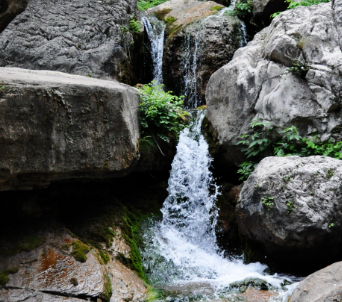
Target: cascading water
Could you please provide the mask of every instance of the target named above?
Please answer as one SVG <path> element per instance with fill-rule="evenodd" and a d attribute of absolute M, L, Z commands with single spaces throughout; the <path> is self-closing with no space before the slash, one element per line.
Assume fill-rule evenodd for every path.
<path fill-rule="evenodd" d="M 162 67 L 163 52 L 164 44 L 164 33 L 166 25 L 163 21 L 158 20 L 155 16 L 143 16 L 142 20 L 150 42 L 151 47 L 150 51 L 151 53 L 153 64 L 153 77 L 154 77 L 153 81 L 155 81 L 157 85 L 163 84 Z"/>
<path fill-rule="evenodd" d="M 152 224 L 148 227 L 144 236 L 145 248 L 142 253 L 145 267 L 151 282 L 155 286 L 178 295 L 176 299 L 169 297 L 165 301 L 188 301 L 189 297 L 198 301 L 227 301 L 225 300 L 216 300 L 221 296 L 230 297 L 238 295 L 228 287 L 233 282 L 242 281 L 248 278 L 255 278 L 264 280 L 269 283 L 278 294 L 273 301 L 286 301 L 286 297 L 291 293 L 296 284 L 294 283 L 286 288 L 281 286 L 284 280 L 292 281 L 287 277 L 281 277 L 277 275 L 267 275 L 264 270 L 268 267 L 259 263 L 243 264 L 242 257 L 227 259 L 219 252 L 214 231 L 217 213 L 215 201 L 219 191 L 212 174 L 209 169 L 212 161 L 208 151 L 208 145 L 201 133 L 201 124 L 206 111 L 199 111 L 198 115 L 191 123 L 189 128 L 185 128 L 180 135 L 176 155 L 173 161 L 168 186 L 169 195 L 165 201 L 162 210 L 163 218 L 161 222 Z M 178 298 L 181 292 L 183 297 Z"/>

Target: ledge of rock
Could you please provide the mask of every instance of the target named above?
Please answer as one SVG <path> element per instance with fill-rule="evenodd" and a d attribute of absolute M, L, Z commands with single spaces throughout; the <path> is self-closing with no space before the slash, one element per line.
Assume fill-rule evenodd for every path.
<path fill-rule="evenodd" d="M 36 186 L 47 186 L 51 180 L 62 180 L 74 178 L 98 178 L 122 176 L 128 173 L 135 165 L 139 158 L 138 145 L 139 136 L 138 109 L 139 97 L 135 88 L 113 81 L 107 81 L 50 71 L 33 71 L 15 68 L 0 68 L 0 179 L 0 190 L 20 190 L 31 189 Z"/>
<path fill-rule="evenodd" d="M 0 66 L 5 66 L 44 70 L 56 70 L 69 73 L 100 78 L 112 78 L 130 84 L 136 81 L 134 67 L 132 63 L 133 57 L 134 40 L 131 32 L 122 32 L 122 26 L 129 27 L 129 21 L 133 18 L 138 19 L 137 2 L 132 0 L 106 1 L 77 0 L 72 1 L 29 0 L 25 11 L 14 19 L 0 35 Z M 15 2 L 19 3 L 20 1 L 10 0 L 10 4 Z"/>
<path fill-rule="evenodd" d="M 277 260 L 279 264 L 285 266 L 289 264 L 299 267 L 311 267 L 311 269 L 331 263 L 342 252 L 342 226 L 340 218 L 342 214 L 342 161 L 328 157 L 318 156 L 304 157 L 291 156 L 287 157 L 268 157 L 262 160 L 244 184 L 236 208 L 236 214 L 239 230 L 246 238 L 260 247 L 268 257 Z"/>
<path fill-rule="evenodd" d="M 342 297 L 342 262 L 337 262 L 308 276 L 302 281 L 299 284 L 294 291 L 289 301 L 290 302 L 334 302 L 341 301 Z"/>
<path fill-rule="evenodd" d="M 271 25 L 260 32 L 255 37 L 247 46 L 236 51 L 233 60 L 213 74 L 208 83 L 206 91 L 207 109 L 207 117 L 212 126 L 213 131 L 217 136 L 222 162 L 229 166 L 241 163 L 243 159 L 236 147 L 238 137 L 249 129 L 249 123 L 255 118 L 271 122 L 274 127 L 284 128 L 292 125 L 296 126 L 302 136 L 318 133 L 323 141 L 331 138 L 342 139 L 340 130 L 342 125 L 340 96 L 342 91 L 342 54 L 339 34 L 341 26 L 341 22 L 338 13 L 341 9 L 342 1 L 335 1 L 333 8 L 331 3 L 320 4 L 307 7 L 302 6 L 282 13 L 272 21 Z M 301 77 L 287 69 L 293 65 L 294 60 L 310 66 L 310 70 Z"/>

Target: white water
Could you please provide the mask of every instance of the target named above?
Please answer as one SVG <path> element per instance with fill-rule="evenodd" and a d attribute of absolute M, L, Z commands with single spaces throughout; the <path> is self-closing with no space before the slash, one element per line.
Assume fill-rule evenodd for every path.
<path fill-rule="evenodd" d="M 153 81 L 155 81 L 157 85 L 163 84 L 162 67 L 163 52 L 164 44 L 164 33 L 166 25 L 165 23 L 159 20 L 153 16 L 147 16 L 141 18 L 143 23 L 149 39 L 151 47 L 150 51 L 151 53 L 153 64 L 153 74 L 154 78 Z"/>
<path fill-rule="evenodd" d="M 208 151 L 208 145 L 201 133 L 201 124 L 206 112 L 202 111 L 192 123 L 190 129 L 186 128 L 180 135 L 176 156 L 173 161 L 168 190 L 169 194 L 162 207 L 163 221 L 151 226 L 149 231 L 145 235 L 145 242 L 147 247 L 143 253 L 144 262 L 149 272 L 150 279 L 154 285 L 177 285 L 206 283 L 214 290 L 211 298 L 215 298 L 233 282 L 242 281 L 247 278 L 256 278 L 263 279 L 276 288 L 279 294 L 274 301 L 285 301 L 296 285 L 295 282 L 286 289 L 281 289 L 281 284 L 285 279 L 290 281 L 290 279 L 274 275 L 268 275 L 264 272 L 267 266 L 259 263 L 244 264 L 241 256 L 229 259 L 223 257 L 218 248 L 214 229 L 217 215 L 217 210 L 215 206 L 215 201 L 218 194 L 218 188 L 209 169 L 212 161 Z"/>

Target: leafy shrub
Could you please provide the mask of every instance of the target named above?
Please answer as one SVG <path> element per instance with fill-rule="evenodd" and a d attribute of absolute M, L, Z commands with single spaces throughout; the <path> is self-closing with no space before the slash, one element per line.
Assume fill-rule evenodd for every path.
<path fill-rule="evenodd" d="M 186 121 L 185 116 L 189 114 L 182 109 L 183 103 L 183 97 L 178 97 L 171 94 L 171 91 L 167 92 L 163 92 L 163 85 L 158 85 L 154 82 L 151 83 L 139 89 L 142 101 L 139 106 L 140 110 L 140 123 L 143 129 L 142 135 L 142 139 L 149 141 L 155 140 L 155 135 L 164 141 L 169 142 L 169 135 L 176 137 L 178 137 L 178 133 L 185 127 Z"/>
<path fill-rule="evenodd" d="M 290 1 L 292 0 L 287 0 L 283 2 L 285 2 L 289 3 L 289 4 L 286 10 L 289 10 L 295 8 L 299 6 L 306 6 L 317 5 L 317 4 L 330 2 L 332 0 L 305 0 L 300 2 Z M 274 13 L 269 17 L 274 18 L 280 14 L 282 12 L 277 12 L 275 13 Z"/>
<path fill-rule="evenodd" d="M 141 31 L 142 27 L 142 25 L 140 21 L 133 19 L 129 22 L 129 29 L 131 33 L 139 33 Z"/>
<path fill-rule="evenodd" d="M 289 71 L 303 79 L 307 76 L 306 75 L 310 69 L 311 67 L 305 63 L 302 64 L 298 59 L 296 59 L 292 61 L 292 67 L 288 68 L 288 72 Z"/>
<path fill-rule="evenodd" d="M 326 142 L 319 142 L 317 136 L 311 137 L 301 137 L 298 133 L 297 127 L 293 126 L 283 129 L 277 130 L 270 126 L 270 122 L 262 122 L 256 118 L 250 124 L 251 128 L 250 133 L 241 135 L 238 144 L 246 146 L 241 151 L 252 161 L 246 161 L 239 166 L 238 172 L 241 176 L 238 180 L 243 180 L 247 179 L 254 169 L 259 161 L 268 156 L 283 156 L 296 155 L 300 156 L 323 155 L 338 159 L 342 159 L 342 141 L 336 142 L 330 140 Z"/>
<path fill-rule="evenodd" d="M 261 200 L 262 204 L 266 206 L 268 211 L 269 211 L 273 208 L 274 204 L 274 198 L 272 197 L 263 197 Z"/>
<path fill-rule="evenodd" d="M 240 18 L 243 18 L 251 14 L 253 9 L 253 1 L 245 1 L 247 2 L 242 2 L 236 3 L 234 10 L 230 11 L 228 11 L 228 15 L 231 15 L 236 16 Z"/>

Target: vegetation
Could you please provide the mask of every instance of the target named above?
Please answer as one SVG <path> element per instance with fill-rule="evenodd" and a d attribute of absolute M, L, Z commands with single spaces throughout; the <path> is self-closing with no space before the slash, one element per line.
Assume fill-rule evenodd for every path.
<path fill-rule="evenodd" d="M 261 200 L 262 204 L 266 206 L 268 211 L 272 209 L 274 205 L 274 198 L 272 197 L 263 197 Z"/>
<path fill-rule="evenodd" d="M 142 25 L 140 21 L 133 19 L 129 22 L 129 29 L 131 33 L 139 33 L 142 29 Z"/>
<path fill-rule="evenodd" d="M 289 200 L 286 204 L 287 208 L 288 206 L 288 211 L 287 211 L 289 214 L 292 213 L 295 208 L 294 203 L 292 200 Z M 298 208 L 298 206 L 295 207 Z"/>
<path fill-rule="evenodd" d="M 223 9 L 225 7 L 221 6 L 214 6 L 209 9 L 212 11 L 219 11 Z"/>
<path fill-rule="evenodd" d="M 111 281 L 108 275 L 105 275 L 104 278 L 105 283 L 104 284 L 104 291 L 100 296 L 101 299 L 107 302 L 109 302 L 112 295 L 112 286 Z"/>
<path fill-rule="evenodd" d="M 250 133 L 241 135 L 238 144 L 246 146 L 242 150 L 250 161 L 246 161 L 240 165 L 238 172 L 241 176 L 239 180 L 243 180 L 247 179 L 259 161 L 268 156 L 283 156 L 296 155 L 300 156 L 323 155 L 339 159 L 342 159 L 342 141 L 336 142 L 330 140 L 326 142 L 318 142 L 318 136 L 308 137 L 301 137 L 298 133 L 297 127 L 293 126 L 283 129 L 277 130 L 272 127 L 269 122 L 262 122 L 257 119 L 250 123 L 251 128 Z M 330 171 L 327 175 L 327 177 L 333 177 L 333 171 Z M 288 181 L 291 179 L 286 180 L 284 176 L 284 181 Z"/>
<path fill-rule="evenodd" d="M 170 136 L 178 138 L 178 133 L 185 127 L 186 121 L 185 116 L 189 114 L 182 109 L 183 103 L 183 97 L 174 96 L 171 91 L 167 92 L 163 92 L 163 85 L 157 85 L 154 83 L 146 85 L 139 89 L 142 101 L 139 106 L 140 110 L 140 123 L 143 129 L 142 134 L 142 140 L 146 142 L 156 142 L 156 136 L 162 140 L 168 142 L 170 141 Z"/>
<path fill-rule="evenodd" d="M 17 267 L 13 267 L 4 270 L 0 272 L 0 287 L 4 287 L 9 281 L 9 279 L 8 275 L 17 273 L 19 270 L 19 268 Z"/>
<path fill-rule="evenodd" d="M 164 20 L 165 16 L 172 11 L 172 9 L 168 9 L 167 8 L 154 12 L 154 15 L 160 20 Z"/>
<path fill-rule="evenodd" d="M 77 240 L 72 243 L 72 245 L 73 249 L 72 254 L 76 260 L 83 263 L 84 262 L 86 262 L 87 258 L 86 254 L 90 251 L 89 247 L 85 244 L 79 240 Z"/>
<path fill-rule="evenodd" d="M 292 66 L 287 70 L 294 74 L 300 77 L 301 78 L 305 79 L 306 75 L 310 69 L 311 67 L 305 63 L 301 63 L 298 59 L 292 61 Z"/>
<path fill-rule="evenodd" d="M 169 26 L 173 24 L 177 19 L 175 17 L 171 16 L 168 17 L 164 19 L 166 20 L 164 20 L 167 26 Z"/>
<path fill-rule="evenodd" d="M 317 5 L 317 4 L 330 2 L 332 0 L 306 0 L 299 2 L 292 1 L 290 0 L 286 0 L 285 2 L 289 3 L 287 10 L 289 10 L 295 8 L 299 6 L 306 6 Z M 275 13 L 274 13 L 269 17 L 274 18 L 280 14 L 282 12 L 277 12 Z"/>
<path fill-rule="evenodd" d="M 228 12 L 229 15 L 238 16 L 236 17 L 243 18 L 251 14 L 253 9 L 253 1 L 249 1 L 251 0 L 247 1 L 241 1 L 237 3 L 234 9 L 234 10 Z"/>
<path fill-rule="evenodd" d="M 152 7 L 156 6 L 165 2 L 169 0 L 138 0 L 138 9 L 141 10 L 146 10 Z"/>

